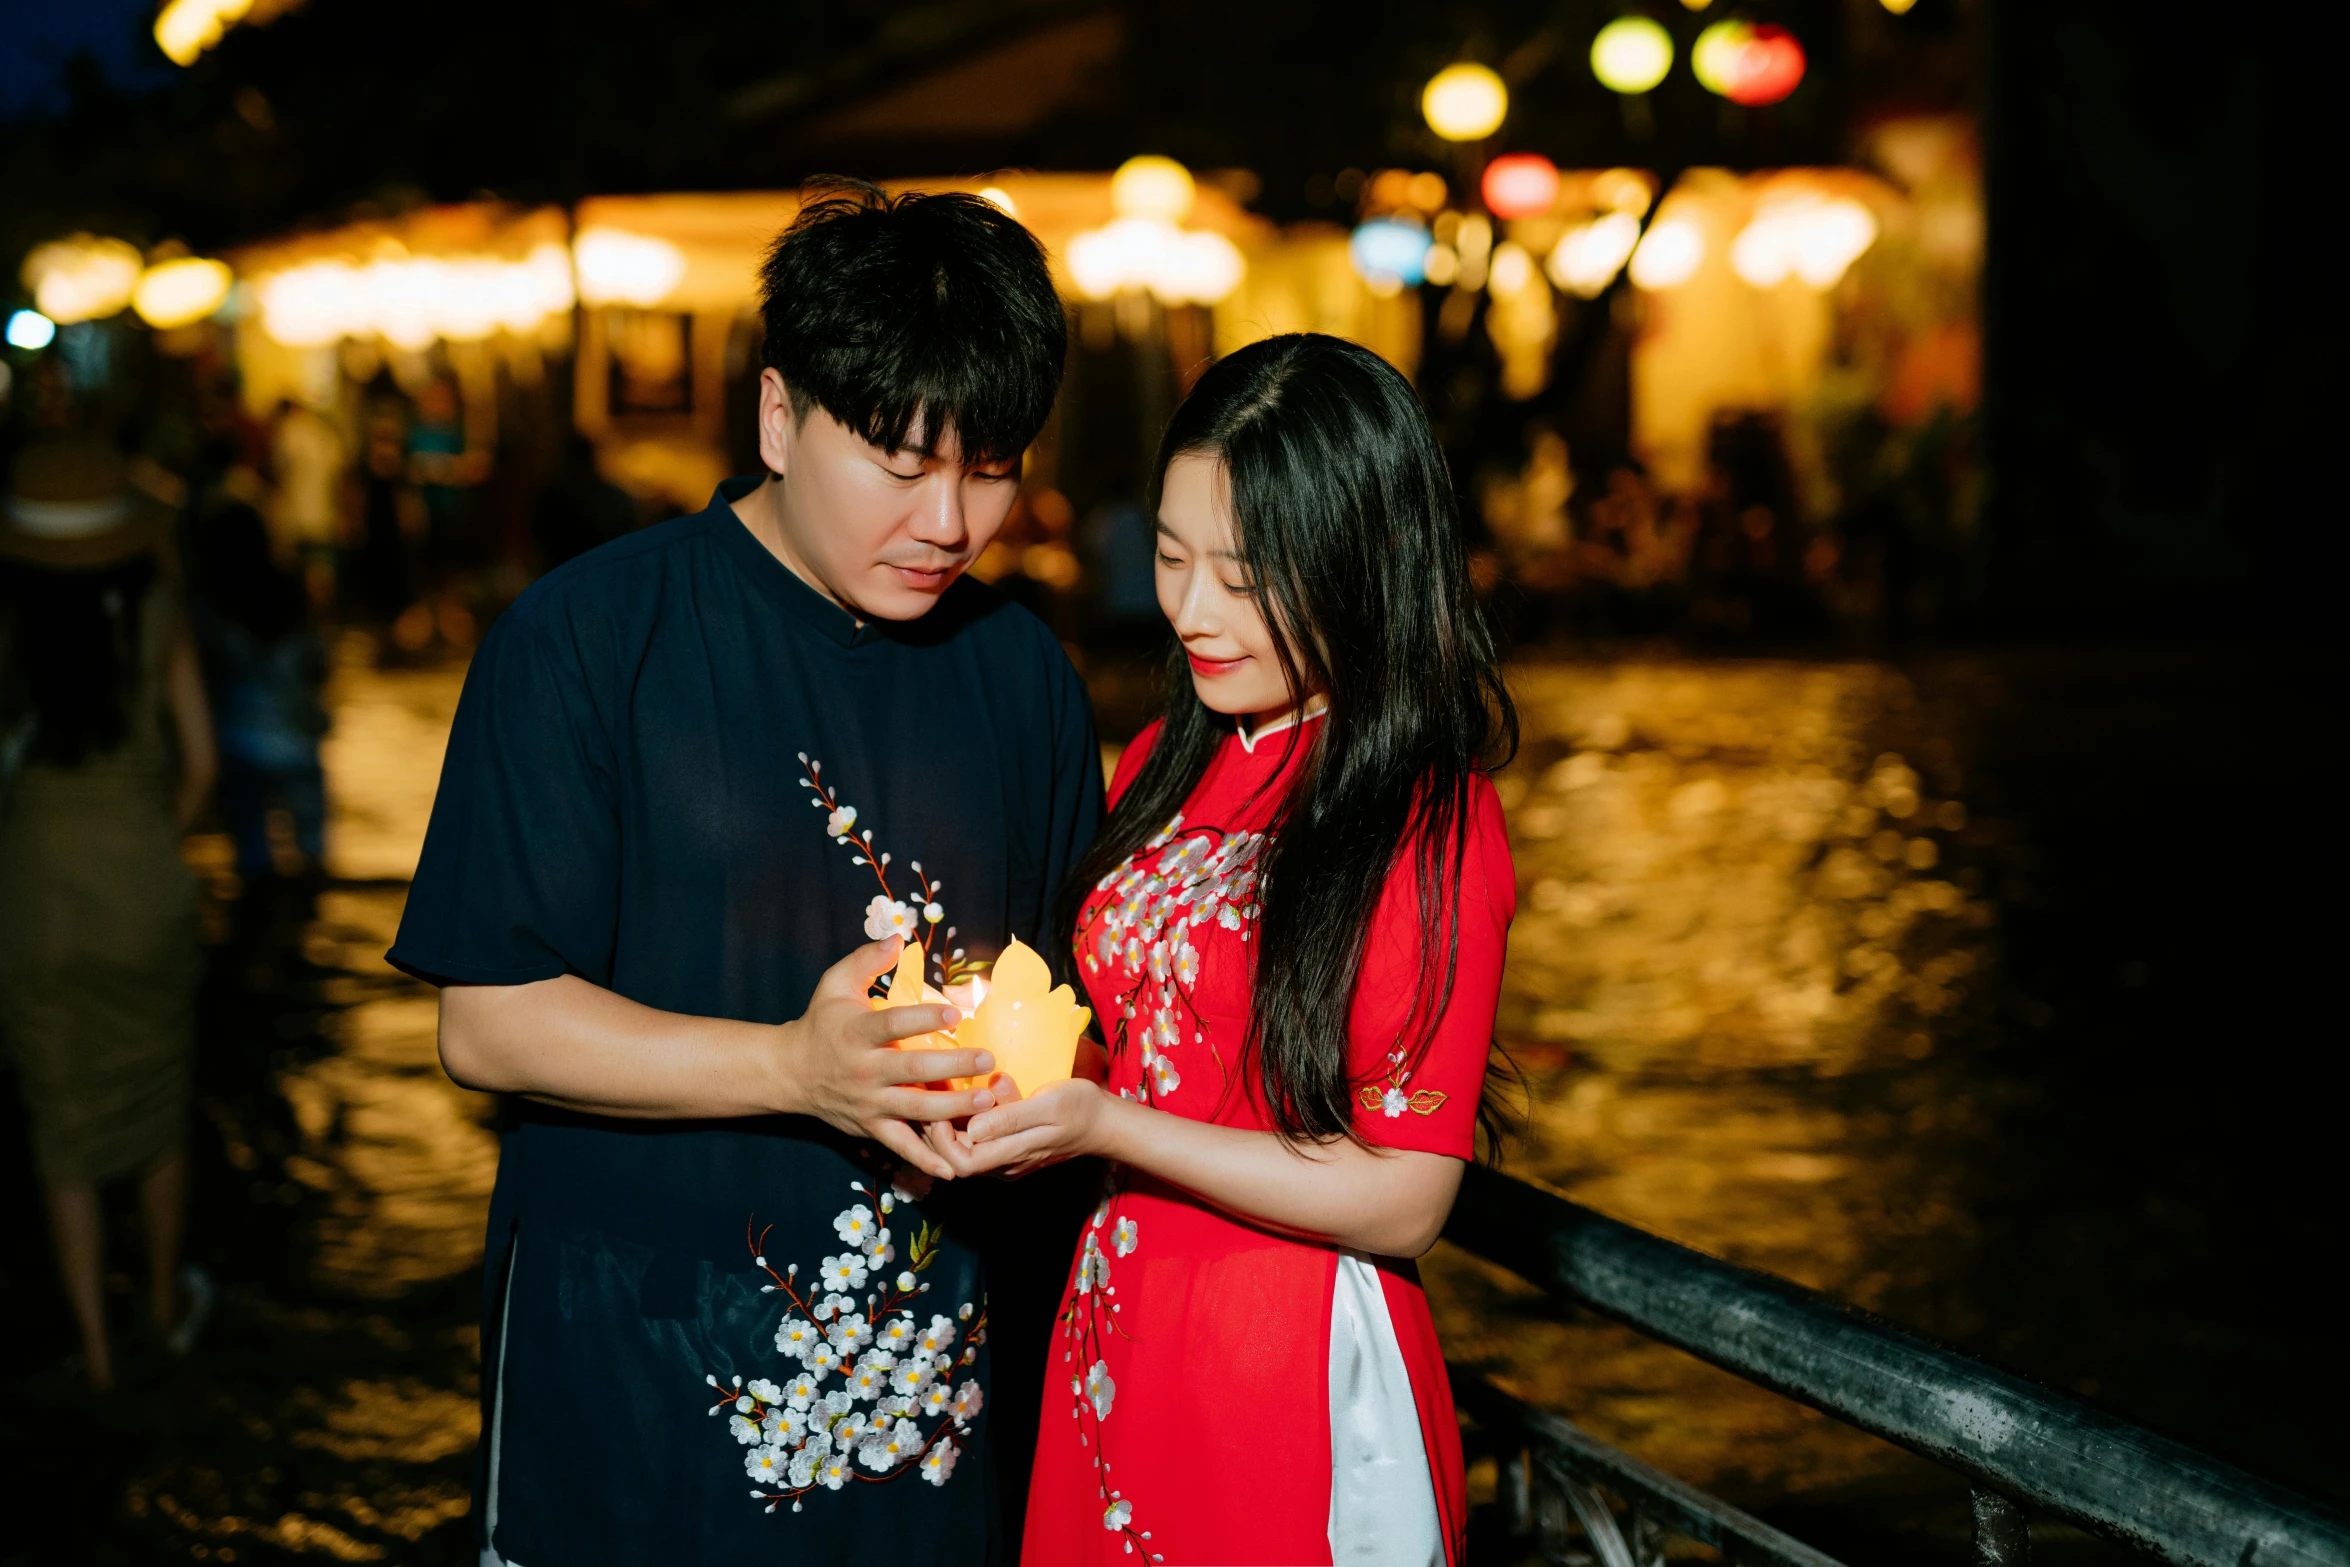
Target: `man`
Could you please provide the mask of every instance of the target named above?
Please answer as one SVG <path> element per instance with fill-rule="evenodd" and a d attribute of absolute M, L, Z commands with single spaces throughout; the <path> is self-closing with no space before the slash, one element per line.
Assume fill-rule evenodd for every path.
<path fill-rule="evenodd" d="M 707 509 L 590 551 L 543 580 L 500 619 L 473 662 L 393 962 L 441 987 L 441 1056 L 456 1080 L 516 1097 L 491 1213 L 485 1298 L 483 1459 L 477 1468 L 485 1563 L 562 1567 L 754 1559 L 974 1564 L 1008 1559 L 1017 1537 L 1047 1326 L 1075 1222 L 1029 1185 L 941 1186 L 916 1206 L 904 1190 L 948 1169 L 912 1124 L 972 1113 L 990 1094 L 920 1087 L 987 1070 L 977 1052 L 911 1047 L 956 1014 L 936 1004 L 870 1011 L 867 987 L 912 939 L 940 989 L 1018 936 L 1041 947 L 1053 899 L 1101 814 L 1098 751 L 1082 684 L 1042 624 L 961 575 L 1000 528 L 1059 382 L 1066 332 L 1040 247 L 1006 214 L 964 196 L 887 197 L 859 185 L 808 205 L 765 263 L 759 480 L 728 480 Z"/>

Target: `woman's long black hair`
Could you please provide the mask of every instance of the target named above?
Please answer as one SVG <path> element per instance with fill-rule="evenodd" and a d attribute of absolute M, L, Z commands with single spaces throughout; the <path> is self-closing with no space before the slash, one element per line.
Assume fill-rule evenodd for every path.
<path fill-rule="evenodd" d="M 1451 481 L 1423 408 L 1408 381 L 1369 350 L 1324 334 L 1292 334 L 1259 341 L 1210 367 L 1177 411 L 1159 448 L 1150 486 L 1153 513 L 1170 463 L 1189 454 L 1214 454 L 1226 470 L 1240 554 L 1276 637 L 1290 691 L 1325 695 L 1329 718 L 1290 729 L 1285 745 L 1307 747 L 1299 780 L 1280 808 L 1263 864 L 1250 1043 L 1266 1106 L 1283 1137 L 1317 1141 L 1355 1134 L 1346 1029 L 1373 917 L 1398 855 L 1408 843 L 1417 855 L 1422 964 L 1402 1042 L 1416 1061 L 1448 1004 L 1457 960 L 1457 925 L 1448 914 L 1467 843 L 1474 780 L 1515 750 L 1517 725 L 1487 626 L 1471 589 Z M 1179 646 L 1170 661 L 1164 730 L 1063 896 L 1062 939 L 1070 939 L 1081 900 L 1179 812 L 1232 723 L 1199 702 Z"/>

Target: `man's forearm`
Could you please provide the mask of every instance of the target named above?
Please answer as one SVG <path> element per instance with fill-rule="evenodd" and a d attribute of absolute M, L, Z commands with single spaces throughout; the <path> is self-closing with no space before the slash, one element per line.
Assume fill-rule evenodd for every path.
<path fill-rule="evenodd" d="M 551 1104 L 613 1117 L 661 1119 L 718 1118 L 797 1111 L 786 1075 L 779 1068 L 781 1027 L 671 1013 L 636 1003 L 573 975 L 515 986 L 451 985 L 440 994 L 440 1052 L 450 1077 L 475 1090 L 523 1094 Z"/>

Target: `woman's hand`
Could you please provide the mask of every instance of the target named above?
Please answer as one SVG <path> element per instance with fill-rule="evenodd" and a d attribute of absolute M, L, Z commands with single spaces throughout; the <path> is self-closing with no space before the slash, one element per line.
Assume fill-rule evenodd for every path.
<path fill-rule="evenodd" d="M 1082 1076 L 1047 1085 L 1033 1097 L 1021 1098 L 1013 1078 L 999 1073 L 993 1084 L 998 1107 L 973 1116 L 964 1132 L 936 1122 L 924 1130 L 931 1147 L 952 1165 L 957 1178 L 990 1173 L 1020 1176 L 1074 1157 L 1104 1153 L 1106 1126 L 1120 1103 L 1095 1080 Z"/>
<path fill-rule="evenodd" d="M 921 1131 L 931 1153 L 961 1177 L 990 1173 L 1017 1176 L 1078 1156 L 1098 1156 L 1185 1190 L 1218 1208 L 1259 1226 L 1384 1256 L 1417 1257 L 1434 1245 L 1451 1209 L 1466 1164 L 1456 1157 L 1424 1151 L 1363 1146 L 1339 1138 L 1324 1143 L 1288 1142 L 1271 1132 L 1218 1125 L 1123 1099 L 1083 1076 L 1051 1084 L 1024 1100 L 1010 1076 L 998 1073 L 992 1085 L 999 1103 L 970 1117 L 966 1131 L 936 1120 Z"/>

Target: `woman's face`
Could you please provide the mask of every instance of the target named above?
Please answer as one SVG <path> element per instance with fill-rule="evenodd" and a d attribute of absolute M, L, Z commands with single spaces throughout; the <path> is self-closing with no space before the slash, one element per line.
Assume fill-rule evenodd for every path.
<path fill-rule="evenodd" d="M 1240 559 L 1225 467 L 1219 455 L 1201 453 L 1179 456 L 1166 471 L 1157 520 L 1156 588 L 1159 605 L 1177 634 L 1188 658 L 1194 687 L 1204 705 L 1216 712 L 1263 722 L 1284 715 L 1296 704 L 1280 665 L 1277 635 L 1268 620 L 1263 600 Z"/>

